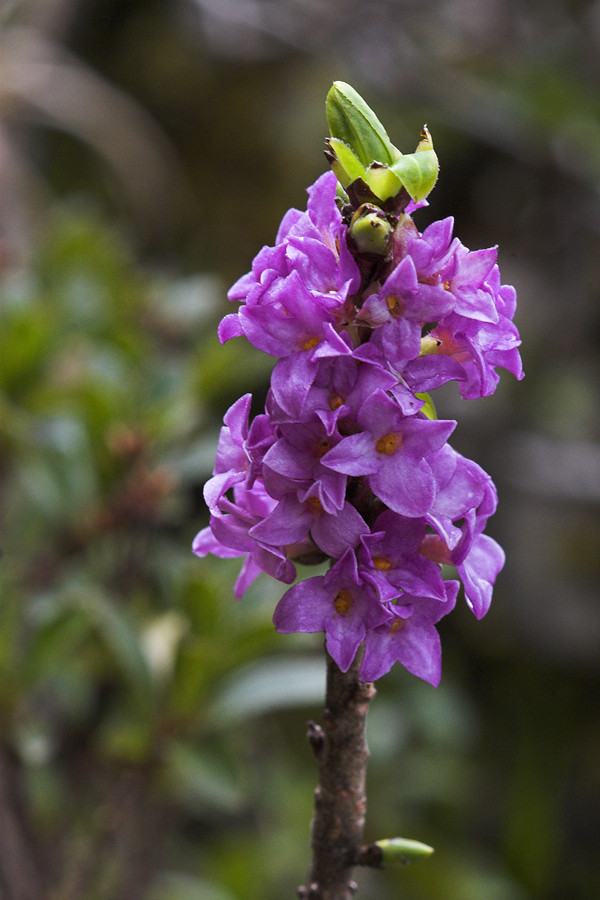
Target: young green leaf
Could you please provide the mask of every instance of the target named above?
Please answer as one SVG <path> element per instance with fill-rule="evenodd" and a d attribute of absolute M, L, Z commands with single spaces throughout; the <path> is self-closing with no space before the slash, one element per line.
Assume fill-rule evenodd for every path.
<path fill-rule="evenodd" d="M 391 164 L 390 168 L 401 180 L 404 186 L 414 201 L 418 202 L 426 197 L 434 187 L 438 176 L 439 168 L 438 160 L 433 147 L 433 143 L 428 129 L 425 125 L 421 134 L 422 138 L 413 154 L 402 155 Z"/>
<path fill-rule="evenodd" d="M 338 138 L 329 138 L 326 142 L 328 148 L 325 154 L 335 175 L 342 186 L 346 188 L 355 181 L 360 178 L 364 179 L 366 174 L 365 168 L 348 145 Z"/>
<path fill-rule="evenodd" d="M 336 81 L 328 93 L 326 103 L 326 112 L 331 136 L 346 143 L 365 167 L 375 161 L 385 164 L 391 164 L 396 160 L 398 153 L 392 144 L 381 122 L 359 94 L 349 85 L 344 82 Z"/>
<path fill-rule="evenodd" d="M 403 183 L 396 173 L 389 166 L 381 166 L 376 164 L 368 167 L 365 177 L 366 182 L 376 197 L 383 202 L 398 195 L 402 189 Z"/>
<path fill-rule="evenodd" d="M 429 419 L 434 420 L 438 418 L 434 402 L 429 394 L 424 392 L 422 393 L 417 392 L 415 396 L 425 402 L 420 411 Z"/>

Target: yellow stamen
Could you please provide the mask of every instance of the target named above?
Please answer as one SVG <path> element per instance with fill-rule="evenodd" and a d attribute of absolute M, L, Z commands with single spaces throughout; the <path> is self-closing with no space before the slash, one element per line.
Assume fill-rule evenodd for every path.
<path fill-rule="evenodd" d="M 320 343 L 322 337 L 316 336 L 311 337 L 307 339 L 299 344 L 299 349 L 304 350 L 311 350 Z"/>
<path fill-rule="evenodd" d="M 340 615 L 344 616 L 351 610 L 353 603 L 353 599 L 351 593 L 347 590 L 344 589 L 339 591 L 334 600 L 334 605 L 336 610 Z"/>
<path fill-rule="evenodd" d="M 344 404 L 344 399 L 340 395 L 336 394 L 332 394 L 329 399 L 329 404 L 330 408 L 334 411 L 339 408 Z"/>
<path fill-rule="evenodd" d="M 373 557 L 373 565 L 376 570 L 385 571 L 389 570 L 392 566 L 391 561 L 386 557 Z"/>
<path fill-rule="evenodd" d="M 406 624 L 405 620 L 400 618 L 396 618 L 392 623 L 389 629 L 391 633 L 396 633 L 403 630 Z"/>
<path fill-rule="evenodd" d="M 399 296 L 395 295 L 388 295 L 386 298 L 386 304 L 390 312 L 393 316 L 398 317 L 402 314 L 404 308 L 402 300 Z"/>
<path fill-rule="evenodd" d="M 385 455 L 392 455 L 399 449 L 402 444 L 402 435 L 399 433 L 388 433 L 379 439 L 376 445 L 376 451 Z"/>

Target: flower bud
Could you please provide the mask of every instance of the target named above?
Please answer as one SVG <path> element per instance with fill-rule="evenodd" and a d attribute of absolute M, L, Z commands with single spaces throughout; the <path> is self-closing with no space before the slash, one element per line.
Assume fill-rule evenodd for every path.
<path fill-rule="evenodd" d="M 350 147 L 357 158 L 365 168 L 375 161 L 384 164 L 391 164 L 398 158 L 398 151 L 394 148 L 381 122 L 359 94 L 350 85 L 336 80 L 328 93 L 326 103 L 326 112 L 331 136 L 340 140 Z"/>
<path fill-rule="evenodd" d="M 383 256 L 387 252 L 393 228 L 384 213 L 376 206 L 366 203 L 359 207 L 353 215 L 349 228 L 349 234 L 353 240 L 358 252 L 374 254 Z"/>

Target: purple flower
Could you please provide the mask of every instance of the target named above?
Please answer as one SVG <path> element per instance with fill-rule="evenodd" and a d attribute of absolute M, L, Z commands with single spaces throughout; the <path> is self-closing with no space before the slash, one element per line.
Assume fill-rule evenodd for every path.
<path fill-rule="evenodd" d="M 393 511 L 403 516 L 416 517 L 424 515 L 434 502 L 436 490 L 434 477 L 426 457 L 442 446 L 456 425 L 453 421 L 433 421 L 417 416 L 405 417 L 394 402 L 383 390 L 378 390 L 363 405 L 358 415 L 358 424 L 362 432 L 344 438 L 321 459 L 323 465 L 349 476 L 365 476 L 374 494 Z"/>
<path fill-rule="evenodd" d="M 261 482 L 257 480 L 250 491 L 240 483 L 233 485 L 234 499 L 230 501 L 223 493 L 211 515 L 210 526 L 198 533 L 193 544 L 194 554 L 204 557 L 208 552 L 220 557 L 248 556 L 247 562 L 236 584 L 235 593 L 239 599 L 253 578 L 262 571 L 285 583 L 291 583 L 296 575 L 295 566 L 287 559 L 282 544 L 272 545 L 257 540 L 249 534 L 251 529 L 268 515 L 275 505 L 275 501 L 266 493 Z"/>
<path fill-rule="evenodd" d="M 378 292 L 368 295 L 356 319 L 376 327 L 401 318 L 417 323 L 435 321 L 452 310 L 452 298 L 441 284 L 433 285 L 419 282 L 416 268 L 413 259 L 409 256 L 405 256 L 385 280 Z"/>
<path fill-rule="evenodd" d="M 201 530 L 194 539 L 192 546 L 193 552 L 199 557 L 205 557 L 209 553 L 220 558 L 235 558 L 243 554 L 220 543 L 213 534 L 210 526 Z M 240 599 L 250 585 L 263 570 L 254 560 L 252 556 L 246 555 L 241 570 L 234 587 L 235 598 Z"/>
<path fill-rule="evenodd" d="M 426 522 L 438 532 L 452 549 L 456 547 L 462 536 L 462 531 L 455 523 L 473 511 L 481 509 L 480 516 L 484 516 L 482 527 L 496 508 L 497 496 L 492 480 L 475 462 L 467 459 L 455 451 L 448 444 L 428 459 L 436 482 L 436 498 L 426 515 Z"/>
<path fill-rule="evenodd" d="M 493 586 L 497 577 L 505 562 L 505 553 L 493 538 L 483 534 L 478 534 L 473 539 L 469 551 L 461 563 L 457 565 L 457 572 L 463 584 L 466 602 L 478 619 L 482 618 L 487 612 L 491 603 Z"/>
<path fill-rule="evenodd" d="M 406 414 L 416 413 L 421 405 L 411 392 L 401 393 L 397 378 L 387 369 L 372 361 L 364 362 L 351 356 L 340 356 L 320 359 L 316 367 L 308 371 L 302 354 L 296 354 L 278 362 L 272 374 L 269 412 L 273 421 L 279 423 L 320 421 L 328 434 L 333 435 L 340 420 L 351 420 L 355 423 L 360 407 L 376 390 L 397 391 L 402 411 Z M 352 425 L 351 430 L 356 430 L 358 426 Z"/>
<path fill-rule="evenodd" d="M 270 544 L 280 543 L 284 545 L 291 545 L 305 541 L 309 535 L 314 544 L 328 556 L 334 559 L 341 557 L 347 549 L 356 547 L 361 536 L 369 531 L 368 526 L 353 505 L 345 501 L 341 509 L 330 512 L 325 510 L 315 490 L 310 489 L 303 501 L 299 500 L 296 494 L 286 494 L 268 516 L 252 528 L 251 535 L 260 541 Z"/>
<path fill-rule="evenodd" d="M 440 683 L 441 671 L 441 643 L 435 624 L 454 608 L 459 584 L 455 581 L 446 581 L 446 600 L 442 603 L 432 599 L 403 595 L 397 605 L 388 604 L 388 611 L 393 615 L 389 621 L 369 631 L 366 638 L 365 653 L 360 672 L 360 678 L 364 681 L 374 681 L 389 671 L 395 662 L 400 662 L 409 672 L 436 686 Z"/>
<path fill-rule="evenodd" d="M 408 255 L 412 258 L 420 281 L 427 283 L 439 283 L 439 272 L 447 263 L 452 254 L 451 247 L 454 224 L 453 216 L 431 223 L 420 235 L 411 219 L 404 222 L 404 228 L 399 229 L 397 241 L 401 256 Z"/>
<path fill-rule="evenodd" d="M 323 509 L 333 515 L 344 506 L 346 483 L 346 476 L 334 471 L 323 465 L 323 458 L 338 439 L 335 435 L 328 435 L 319 421 L 308 424 L 283 424 L 278 426 L 280 437 L 266 453 L 263 462 L 263 475 L 267 489 L 273 498 L 281 499 L 286 493 L 295 492 L 301 501 L 313 497 L 317 498 Z"/>
<path fill-rule="evenodd" d="M 463 584 L 466 603 L 477 618 L 482 618 L 487 612 L 491 603 L 493 586 L 498 575 L 504 564 L 505 554 L 501 547 L 489 536 L 482 534 L 472 534 L 471 529 L 465 527 L 465 540 L 460 543 L 454 553 L 441 536 L 431 534 L 426 535 L 420 549 L 421 553 L 436 563 L 456 566 L 457 573 Z"/>
<path fill-rule="evenodd" d="M 343 311 L 348 295 L 358 289 L 360 282 L 359 270 L 349 251 L 345 238 L 345 226 L 335 203 L 336 181 L 332 173 L 326 173 L 309 190 L 308 212 L 303 214 L 293 210 L 286 216 L 278 234 L 276 247 L 264 247 L 254 260 L 252 272 L 238 280 L 228 294 L 229 299 L 243 304 L 239 311 L 224 318 L 219 327 L 219 337 L 222 342 L 243 334 L 259 349 L 276 357 L 284 357 L 300 350 L 311 351 L 312 357 L 348 352 L 347 346 L 333 327 L 339 315 L 343 320 Z"/>
<path fill-rule="evenodd" d="M 466 602 L 477 618 L 482 618 L 488 610 L 491 602 L 492 588 L 499 572 L 504 564 L 504 553 L 499 545 L 491 538 L 482 533 L 488 519 L 495 511 L 497 504 L 497 492 L 490 476 L 472 461 L 465 459 L 447 446 L 438 455 L 433 466 L 439 480 L 440 488 L 434 509 L 426 519 L 437 530 L 437 534 L 427 534 L 424 538 L 419 551 L 435 563 L 455 565 L 459 577 L 463 583 Z"/>
<path fill-rule="evenodd" d="M 334 327 L 336 319 L 321 297 L 310 292 L 298 271 L 294 270 L 283 279 L 272 279 L 266 284 L 257 285 L 248 296 L 246 305 L 241 308 L 238 317 L 241 329 L 251 343 L 260 350 L 276 357 L 284 357 L 299 351 L 308 352 L 312 361 L 320 357 L 351 353 L 348 344 Z M 220 329 L 221 340 L 227 340 L 231 336 L 226 329 Z M 341 294 L 337 306 L 343 305 L 347 288 Z"/>
<path fill-rule="evenodd" d="M 224 425 L 221 429 L 219 439 L 213 476 L 206 484 L 204 490 L 205 501 L 208 507 L 212 511 L 216 510 L 221 497 L 232 487 L 245 479 L 247 470 L 249 466 L 249 460 L 245 450 L 245 443 L 248 433 L 248 418 L 251 400 L 251 394 L 246 394 L 233 404 L 225 415 L 224 420 Z"/>
<path fill-rule="evenodd" d="M 445 588 L 438 565 L 422 556 L 419 551 L 425 537 L 426 525 L 423 519 L 406 518 L 387 510 L 376 519 L 372 534 L 363 535 L 359 555 L 360 572 L 364 580 L 371 584 L 382 600 L 393 601 L 402 593 L 432 598 L 442 602 L 446 600 Z"/>
<path fill-rule="evenodd" d="M 428 227 L 422 235 L 415 235 L 409 231 L 407 235 L 406 254 L 413 261 L 420 283 L 438 286 L 449 293 L 452 310 L 460 315 L 485 321 L 496 322 L 498 318 L 492 287 L 487 283 L 488 276 L 497 259 L 497 248 L 470 251 L 457 239 L 451 240 L 453 218 L 447 218 Z M 423 321 L 432 321 L 439 316 L 435 316 Z"/>
<path fill-rule="evenodd" d="M 438 386 L 452 379 L 460 381 L 460 394 L 466 399 L 491 396 L 500 380 L 494 368 L 498 366 L 508 369 L 519 381 L 524 376 L 518 347 L 520 342 L 516 328 L 508 318 L 500 316 L 499 321 L 493 324 L 471 320 L 452 314 L 441 321 L 429 335 L 428 340 L 437 344 L 431 353 L 408 364 L 405 373 L 407 383 L 415 390 L 421 390 L 425 382 Z"/>
<path fill-rule="evenodd" d="M 315 576 L 295 585 L 286 592 L 275 609 L 274 622 L 276 629 L 282 633 L 305 632 L 312 633 L 325 632 L 327 650 L 342 671 L 348 671 L 358 648 L 370 630 L 391 619 L 391 613 L 379 602 L 373 589 L 360 578 L 354 553 L 349 549 L 338 562 L 323 576 Z"/>

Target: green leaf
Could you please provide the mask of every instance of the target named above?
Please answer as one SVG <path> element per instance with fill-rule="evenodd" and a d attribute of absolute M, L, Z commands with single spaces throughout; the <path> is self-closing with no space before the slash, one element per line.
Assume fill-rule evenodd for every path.
<path fill-rule="evenodd" d="M 243 808 L 246 798 L 238 784 L 235 775 L 226 765 L 222 755 L 215 750 L 206 748 L 199 749 L 183 741 L 171 740 L 166 747 L 164 762 L 165 767 L 164 775 L 167 786 L 178 801 L 188 809 L 194 812 L 213 810 L 230 813 L 238 812 Z"/>
<path fill-rule="evenodd" d="M 78 595 L 75 601 L 79 610 L 88 617 L 121 669 L 136 697 L 136 705 L 138 709 L 150 710 L 153 693 L 153 684 L 148 664 L 137 636 L 122 610 L 112 603 L 102 591 L 85 586 Z"/>
<path fill-rule="evenodd" d="M 433 401 L 429 393 L 419 392 L 414 395 L 419 399 L 424 401 L 424 405 L 420 410 L 428 419 L 435 420 L 438 418 L 436 409 Z"/>
<path fill-rule="evenodd" d="M 159 874 L 151 887 L 147 896 L 147 900 L 238 900 L 229 890 L 213 881 L 183 873 L 175 872 L 164 872 Z"/>
<path fill-rule="evenodd" d="M 424 199 L 433 188 L 437 180 L 439 169 L 439 164 L 428 129 L 425 125 L 422 134 L 422 139 L 416 149 L 415 153 L 401 156 L 391 164 L 390 168 L 400 179 L 413 200 L 417 202 Z"/>
<path fill-rule="evenodd" d="M 350 147 L 360 162 L 366 167 L 375 161 L 385 164 L 390 164 L 396 160 L 397 154 L 381 122 L 359 94 L 346 82 L 336 81 L 328 93 L 326 103 L 326 111 L 331 137 L 339 139 Z"/>
<path fill-rule="evenodd" d="M 327 140 L 328 151 L 326 155 L 330 162 L 331 167 L 341 185 L 346 188 L 356 180 L 360 178 L 365 178 L 366 174 L 366 169 L 358 159 L 350 147 L 341 140 L 335 138 L 331 138 Z"/>
<path fill-rule="evenodd" d="M 375 195 L 383 202 L 390 198 L 395 197 L 399 194 L 402 189 L 403 185 L 402 181 L 391 167 L 374 165 L 369 167 L 366 173 L 365 180 Z"/>
<path fill-rule="evenodd" d="M 31 642 L 22 672 L 24 680 L 30 684 L 34 684 L 36 680 L 63 666 L 65 659 L 71 659 L 84 638 L 89 632 L 89 624 L 82 616 L 78 616 L 73 610 L 66 610 L 53 617 L 37 630 Z"/>
<path fill-rule="evenodd" d="M 136 712 L 148 717 L 152 711 L 154 691 L 150 671 L 139 640 L 123 611 L 98 586 L 87 583 L 75 582 L 66 587 L 63 591 L 43 598 L 38 605 L 35 612 L 46 636 L 41 635 L 32 663 L 32 674 L 52 657 L 53 648 L 59 647 L 63 641 L 65 646 L 78 636 L 78 627 L 72 623 L 69 613 L 77 615 L 87 627 L 96 634 L 119 668 L 134 697 Z"/>

